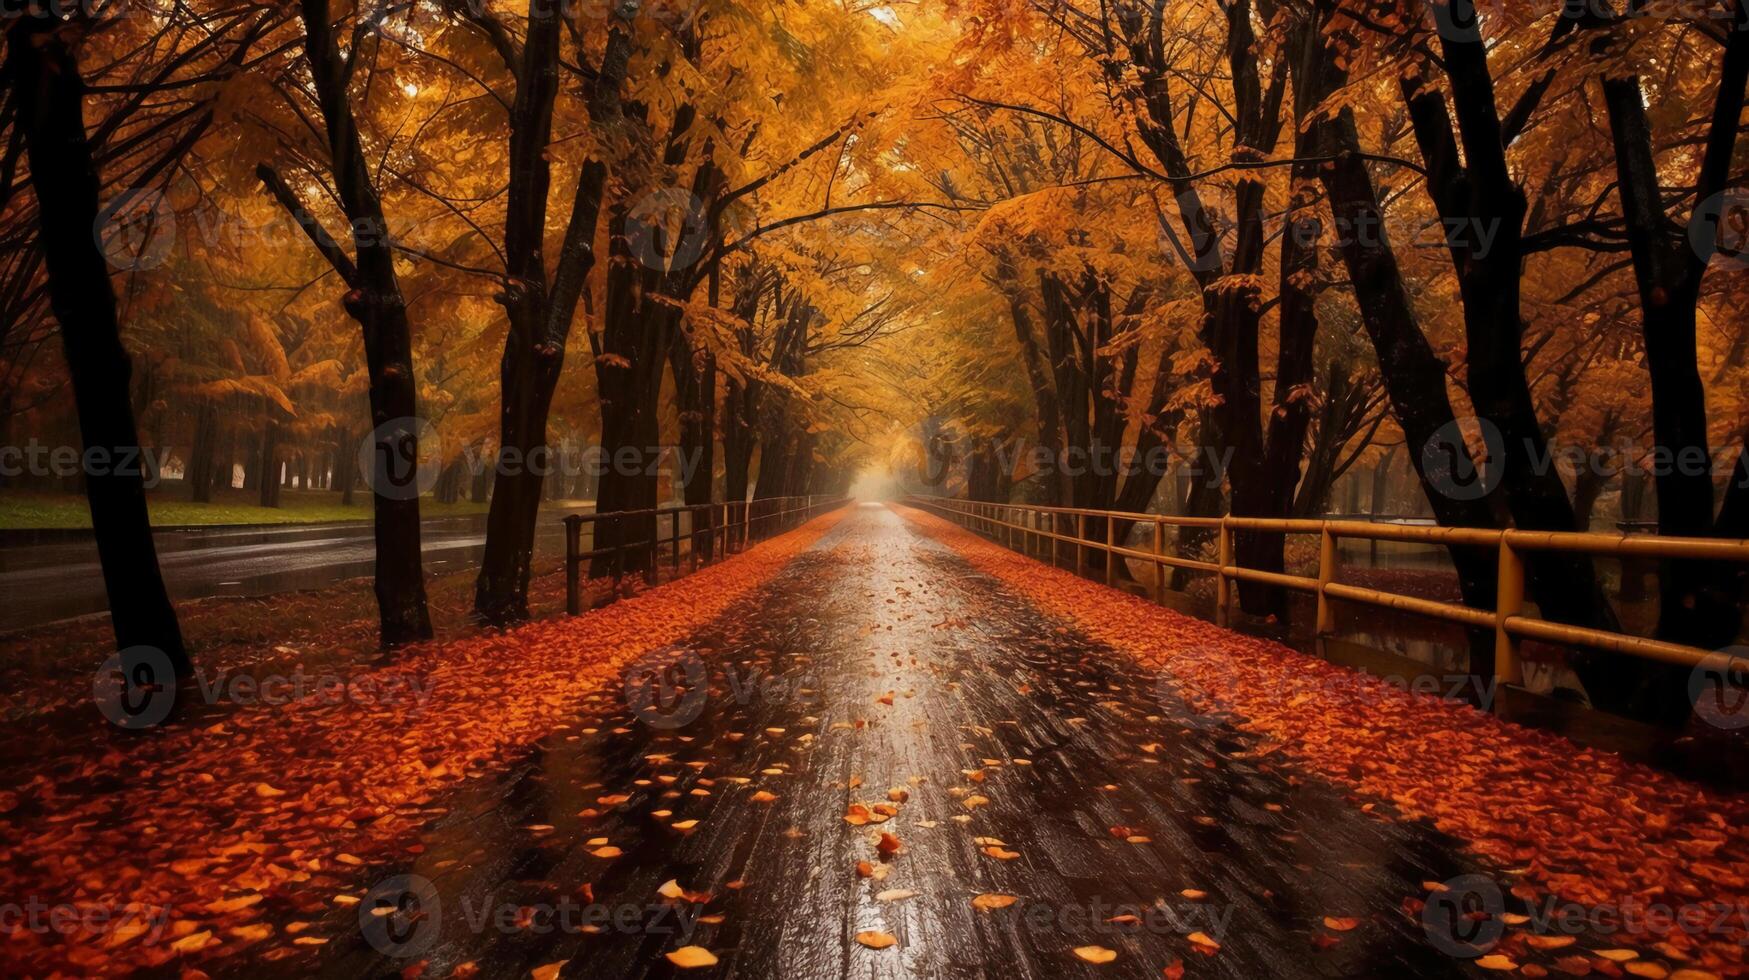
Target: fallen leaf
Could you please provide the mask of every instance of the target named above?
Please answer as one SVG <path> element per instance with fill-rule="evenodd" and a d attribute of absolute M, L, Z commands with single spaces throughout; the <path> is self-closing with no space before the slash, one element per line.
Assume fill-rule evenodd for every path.
<path fill-rule="evenodd" d="M 701 968 L 715 965 L 719 962 L 717 957 L 710 951 L 701 947 L 688 945 L 665 954 L 666 958 L 676 966 L 685 969 Z"/>
<path fill-rule="evenodd" d="M 1576 937 L 1568 935 L 1531 935 L 1525 937 L 1526 944 L 1534 948 L 1543 949 L 1557 949 L 1572 945 L 1576 942 Z"/>
<path fill-rule="evenodd" d="M 868 948 L 877 950 L 891 947 L 897 944 L 897 939 L 889 934 L 873 930 L 856 933 L 855 940 L 860 944 Z"/>
<path fill-rule="evenodd" d="M 169 948 L 179 953 L 190 953 L 199 951 L 216 941 L 211 930 L 205 930 L 193 933 L 176 940 Z"/>

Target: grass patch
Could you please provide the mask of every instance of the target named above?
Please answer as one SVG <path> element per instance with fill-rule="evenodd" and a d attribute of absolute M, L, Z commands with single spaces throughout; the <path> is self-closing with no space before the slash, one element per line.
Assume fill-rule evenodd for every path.
<path fill-rule="evenodd" d="M 282 489 L 280 508 L 260 507 L 256 491 L 235 489 L 217 491 L 213 503 L 190 502 L 178 483 L 147 491 L 150 516 L 154 526 L 258 524 L 308 524 L 370 520 L 373 515 L 370 494 L 357 491 L 352 506 L 342 504 L 339 491 Z M 0 529 L 54 529 L 87 528 L 91 526 L 87 502 L 83 495 L 8 489 L 0 489 Z M 428 497 L 421 500 L 421 515 L 428 518 L 484 513 L 488 504 L 465 501 L 443 505 Z"/>

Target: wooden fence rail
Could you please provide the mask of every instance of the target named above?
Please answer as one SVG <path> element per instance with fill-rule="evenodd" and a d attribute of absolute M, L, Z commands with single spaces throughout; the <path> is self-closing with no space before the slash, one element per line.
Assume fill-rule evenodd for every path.
<path fill-rule="evenodd" d="M 843 505 L 849 499 L 843 496 L 814 495 L 759 499 L 748 501 L 675 506 L 641 510 L 569 515 L 565 518 L 567 587 L 567 613 L 580 614 L 584 563 L 606 557 L 607 577 L 613 579 L 612 597 L 618 598 L 627 570 L 641 571 L 647 584 L 655 584 L 664 551 L 676 575 L 680 571 L 684 541 L 688 571 L 744 549 L 750 543 L 786 531 L 819 514 Z M 638 541 L 626 541 L 626 529 L 647 524 L 652 536 Z M 582 550 L 582 530 L 586 524 L 591 528 L 591 544 L 608 541 L 608 545 Z M 682 530 L 683 517 L 690 526 Z M 639 559 L 635 567 L 628 562 Z"/>
<path fill-rule="evenodd" d="M 1154 565 L 1156 602 L 1164 602 L 1166 566 L 1201 571 L 1216 576 L 1216 623 L 1229 624 L 1234 581 L 1260 582 L 1316 596 L 1316 633 L 1321 639 L 1336 632 L 1332 599 L 1403 611 L 1465 626 L 1494 630 L 1496 682 L 1522 684 L 1521 642 L 1526 639 L 1637 656 L 1690 667 L 1727 671 L 1734 661 L 1728 653 L 1627 634 L 1557 623 L 1525 615 L 1525 552 L 1550 551 L 1628 558 L 1749 562 L 1749 541 L 1582 532 L 1554 532 L 1399 525 L 1350 520 L 1269 519 L 1240 517 L 1194 518 L 1076 508 L 984 503 L 944 498 L 910 497 L 906 503 L 941 515 L 1007 546 L 1042 557 L 1048 543 L 1052 564 L 1059 564 L 1060 544 L 1074 547 L 1076 571 L 1085 576 L 1088 551 L 1104 552 L 1106 584 L 1116 582 L 1116 561 L 1126 558 Z M 1343 538 L 1485 548 L 1498 551 L 1498 584 L 1494 609 L 1483 609 L 1337 582 L 1338 542 Z M 1268 572 L 1234 564 L 1234 531 L 1318 535 L 1320 541 L 1317 577 Z M 1166 553 L 1166 527 L 1212 528 L 1217 534 L 1216 561 L 1201 561 Z M 1150 550 L 1118 544 L 1115 528 L 1122 523 L 1153 527 Z"/>

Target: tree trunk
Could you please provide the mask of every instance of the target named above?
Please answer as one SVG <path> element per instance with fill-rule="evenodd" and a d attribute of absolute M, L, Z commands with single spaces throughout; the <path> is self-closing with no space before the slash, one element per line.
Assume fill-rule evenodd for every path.
<path fill-rule="evenodd" d="M 350 450 L 338 454 L 337 478 L 341 484 L 342 496 L 341 501 L 343 506 L 352 506 L 355 501 L 355 490 L 359 482 L 358 455 L 356 448 L 363 439 L 363 434 L 353 438 L 348 439 L 346 445 Z"/>
<path fill-rule="evenodd" d="M 258 502 L 261 507 L 276 508 L 280 506 L 280 495 L 282 482 L 279 455 L 279 426 L 277 421 L 270 417 L 264 417 L 260 461 L 261 480 L 259 486 Z M 269 406 L 265 410 L 270 413 L 274 409 Z"/>
<path fill-rule="evenodd" d="M 1319 197 L 1311 188 L 1317 166 L 1298 162 L 1292 167 L 1293 196 L 1279 248 L 1278 297 L 1278 354 L 1271 410 L 1256 463 L 1245 461 L 1252 435 L 1235 443 L 1233 505 L 1235 514 L 1281 519 L 1290 516 L 1300 479 L 1312 404 L 1307 389 L 1314 380 L 1313 353 L 1319 323 L 1316 309 L 1317 235 L 1319 225 L 1315 217 Z M 1235 554 L 1241 566 L 1277 573 L 1285 571 L 1285 534 L 1240 531 L 1234 538 Z M 1241 606 L 1250 612 L 1286 621 L 1289 608 L 1286 590 L 1278 587 L 1240 581 Z M 1257 372 L 1256 323 L 1251 321 L 1237 363 L 1246 376 L 1246 415 L 1234 424 L 1249 432 L 1256 430 Z M 1314 135 L 1306 126 L 1317 105 L 1308 100 L 1309 91 L 1296 94 L 1296 158 L 1312 156 Z M 1315 65 L 1323 49 L 1319 39 L 1303 27 L 1294 33 L 1302 68 Z"/>
<path fill-rule="evenodd" d="M 671 349 L 670 365 L 675 381 L 680 430 L 678 467 L 684 486 L 684 501 L 689 507 L 712 503 L 714 485 L 716 410 L 716 369 L 713 354 L 703 349 L 694 350 L 692 343 L 678 339 Z M 711 556 L 713 539 L 703 526 L 703 511 L 694 513 L 692 548 L 708 560 Z"/>
<path fill-rule="evenodd" d="M 472 474 L 472 479 L 470 491 L 470 501 L 477 504 L 487 502 L 490 489 L 489 472 L 482 459 L 476 462 L 477 468 Z M 482 454 L 484 448 L 482 444 L 481 450 Z"/>
<path fill-rule="evenodd" d="M 348 285 L 342 307 L 360 325 L 368 373 L 368 398 L 374 429 L 372 488 L 374 505 L 375 581 L 383 646 L 390 647 L 432 637 L 422 570 L 417 443 L 419 425 L 409 323 L 381 204 L 371 178 L 350 103 L 347 63 L 338 52 L 328 0 L 303 0 L 300 11 L 305 31 L 305 51 L 325 128 L 336 195 L 350 225 L 356 264 L 298 201 L 294 191 L 268 166 L 258 166 L 257 174 Z"/>
<path fill-rule="evenodd" d="M 1060 404 L 1046 358 L 1040 348 L 1036 330 L 1011 256 L 1004 253 L 998 256 L 998 283 L 1007 300 L 1023 363 L 1033 392 L 1040 448 L 1050 461 L 1044 480 L 1045 491 L 1043 503 L 1049 506 L 1061 505 L 1070 499 L 1063 464 L 1063 434 Z"/>
<path fill-rule="evenodd" d="M 724 404 L 726 413 L 723 426 L 724 474 L 724 502 L 739 503 L 748 500 L 749 479 L 752 456 L 757 443 L 757 430 L 755 425 L 758 401 L 758 382 L 747 384 L 732 376 L 727 379 Z"/>
<path fill-rule="evenodd" d="M 527 33 L 510 117 L 509 156 L 511 173 L 505 228 L 505 254 L 510 280 L 500 299 L 511 321 L 500 368 L 500 448 L 486 530 L 486 547 L 476 585 L 474 615 L 482 621 L 500 625 L 528 618 L 527 595 L 540 506 L 545 493 L 557 489 L 544 483 L 545 471 L 555 459 L 547 438 L 549 416 L 578 299 L 594 261 L 593 243 L 606 180 L 605 164 L 587 160 L 579 175 L 565 237 L 550 286 L 542 245 L 546 231 L 550 170 L 549 147 L 559 71 L 561 5 L 547 0 L 530 0 Z M 625 65 L 617 54 L 628 42 L 616 25 L 590 100 L 591 118 L 599 126 L 613 109 Z"/>
<path fill-rule="evenodd" d="M 1410 460 L 1439 525 L 1451 527 L 1503 527 L 1503 515 L 1496 513 L 1493 495 L 1450 491 L 1472 487 L 1474 467 L 1465 446 L 1453 439 L 1456 418 L 1446 391 L 1447 371 L 1419 327 L 1397 257 L 1382 236 L 1383 214 L 1374 184 L 1362 158 L 1352 113 L 1345 110 L 1313 124 L 1320 155 L 1334 158 L 1318 168 L 1335 223 L 1340 252 L 1351 281 L 1363 324 L 1373 346 L 1392 408 L 1410 451 Z M 1494 556 L 1478 554 L 1475 549 L 1452 547 L 1450 554 L 1466 606 L 1492 610 L 1496 600 L 1496 566 Z M 1494 665 L 1492 635 L 1473 629 L 1470 633 L 1470 672 L 1481 682 L 1491 682 Z M 1328 51 L 1321 61 L 1318 99 L 1340 87 L 1345 77 Z M 1376 479 L 1372 507 L 1376 513 L 1381 503 Z M 1428 446 L 1441 446 L 1445 452 L 1422 452 Z"/>
<path fill-rule="evenodd" d="M 16 101 L 16 123 L 22 130 L 37 202 L 50 305 L 59 324 L 86 458 L 108 462 L 90 468 L 85 486 L 118 649 L 147 645 L 162 651 L 179 677 L 192 675 L 192 665 L 159 568 L 140 469 L 120 465 L 124 457 L 140 455 L 139 437 L 129 399 L 131 360 L 121 341 L 115 299 L 106 262 L 92 231 L 98 226 L 98 177 L 83 120 L 83 81 L 70 47 L 69 31 L 53 19 L 33 14 L 15 18 L 8 28 L 6 73 Z"/>
<path fill-rule="evenodd" d="M 210 503 L 216 478 L 218 452 L 217 448 L 219 421 L 217 407 L 210 398 L 203 398 L 196 411 L 195 429 L 185 476 L 193 503 Z"/>
<path fill-rule="evenodd" d="M 1639 77 L 1606 78 L 1602 84 L 1615 150 L 1617 178 L 1641 307 L 1644 343 L 1652 396 L 1654 442 L 1676 463 L 1655 474 L 1660 535 L 1709 536 L 1721 533 L 1713 514 L 1714 491 L 1704 389 L 1697 363 L 1696 308 L 1710 255 L 1702 255 L 1669 221 Z M 1741 623 L 1736 574 L 1704 562 L 1674 561 L 1665 563 L 1661 580 L 1658 637 L 1714 649 L 1732 642 Z M 1695 184 L 1692 224 L 1720 221 L 1721 215 L 1703 215 L 1699 209 L 1726 187 L 1749 76 L 1749 31 L 1744 31 L 1745 5 L 1738 0 L 1722 63 L 1711 122 Z M 1672 719 L 1685 715 L 1672 674 L 1667 702 Z M 1608 43 L 1598 44 L 1599 53 L 1608 53 Z"/>
<path fill-rule="evenodd" d="M 1443 94 L 1423 80 L 1401 79 L 1413 126 L 1429 173 L 1426 185 L 1444 221 L 1464 303 L 1470 396 L 1479 414 L 1495 428 L 1505 500 L 1515 525 L 1526 530 L 1572 531 L 1577 527 L 1570 497 L 1550 457 L 1523 365 L 1520 296 L 1524 254 L 1525 195 L 1512 176 L 1506 154 L 1508 131 L 1499 114 L 1486 49 L 1481 40 L 1442 35 L 1443 68 L 1451 89 L 1452 111 L 1448 113 Z M 1679 724 L 1689 713 L 1685 671 L 1620 655 L 1581 650 L 1570 660 L 1593 702 L 1606 710 L 1668 724 Z M 1527 560 L 1528 584 L 1542 615 L 1551 620 L 1608 630 L 1619 626 L 1589 556 L 1542 552 Z"/>
<path fill-rule="evenodd" d="M 656 300 L 662 274 L 635 257 L 627 238 L 627 217 L 621 209 L 612 218 L 607 306 L 597 362 L 598 389 L 601 408 L 601 448 L 605 464 L 598 489 L 597 513 L 653 510 L 657 505 L 657 472 L 661 453 L 658 416 L 662 383 L 676 312 Z M 617 540 L 611 527 L 598 527 L 598 549 L 627 545 L 631 567 L 642 571 L 649 567 L 643 544 L 654 538 L 655 517 L 642 516 L 621 521 Z M 606 575 L 611 567 L 611 557 L 603 555 L 592 562 L 591 577 Z"/>

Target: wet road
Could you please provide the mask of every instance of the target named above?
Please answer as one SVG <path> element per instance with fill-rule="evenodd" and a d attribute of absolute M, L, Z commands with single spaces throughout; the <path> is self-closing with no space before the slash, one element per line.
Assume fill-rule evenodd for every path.
<path fill-rule="evenodd" d="M 374 568 L 373 527 L 368 523 L 338 524 L 158 531 L 155 536 L 161 565 L 172 598 L 180 601 L 217 596 L 255 596 L 320 587 L 371 574 Z M 106 611 L 108 603 L 94 542 L 87 538 L 0 547 L 0 632 Z M 427 573 L 438 573 L 474 567 L 484 552 L 485 514 L 422 521 L 422 547 Z M 563 528 L 559 518 L 570 510 L 543 512 L 536 544 L 536 558 L 563 555 Z"/>
<path fill-rule="evenodd" d="M 389 975 L 421 962 L 433 977 L 473 964 L 482 976 L 644 977 L 679 974 L 664 955 L 691 945 L 720 959 L 709 975 L 744 977 L 1153 977 L 1180 960 L 1190 977 L 1382 977 L 1480 974 L 1436 947 L 1402 902 L 1428 893 L 1422 884 L 1470 872 L 1449 840 L 1421 826 L 1371 818 L 1326 785 L 1271 760 L 1253 740 L 1187 711 L 1170 684 L 1051 620 L 885 510 L 864 505 L 775 580 L 683 646 L 656 653 L 581 707 L 576 723 L 545 738 L 508 772 L 468 783 L 424 832 L 417 860 L 369 876 L 379 887 L 314 917 L 327 945 L 273 949 L 267 962 L 219 961 L 215 973 Z M 1076 956 L 1077 947 L 1102 947 L 1116 958 L 1096 967 Z M 978 895 L 1013 896 L 1005 908 L 974 907 Z M 876 846 L 882 832 L 896 836 L 900 850 L 887 856 Z M 869 948 L 857 936 L 888 935 L 890 948 Z"/>

